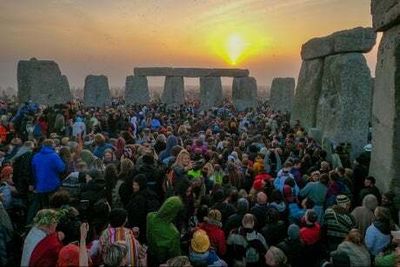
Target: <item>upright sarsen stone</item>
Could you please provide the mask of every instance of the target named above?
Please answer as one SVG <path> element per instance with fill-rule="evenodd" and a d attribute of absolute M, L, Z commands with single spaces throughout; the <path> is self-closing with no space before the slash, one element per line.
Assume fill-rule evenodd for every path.
<path fill-rule="evenodd" d="M 125 86 L 125 101 L 129 104 L 148 104 L 150 100 L 150 96 L 149 92 L 148 83 L 147 77 L 134 75 L 135 76 L 127 76 Z"/>
<path fill-rule="evenodd" d="M 102 107 L 111 104 L 111 96 L 108 82 L 108 78 L 104 75 L 88 75 L 85 80 L 84 91 L 84 102 L 86 106 L 91 107 Z"/>
<path fill-rule="evenodd" d="M 318 101 L 320 93 L 322 82 L 322 78 L 324 62 L 323 59 L 316 59 L 312 60 L 306 60 L 302 63 L 297 83 L 295 94 L 293 107 L 291 117 L 291 121 L 300 120 L 302 126 L 308 129 L 312 128 L 316 126 L 316 116 Z"/>
<path fill-rule="evenodd" d="M 257 83 L 254 77 L 242 77 L 233 79 L 232 94 L 232 100 L 234 105 L 238 111 L 243 111 L 249 108 L 255 108 L 257 105 Z"/>
<path fill-rule="evenodd" d="M 66 76 L 61 74 L 58 64 L 53 61 L 43 60 L 38 60 L 33 58 L 29 60 L 23 60 L 18 62 L 17 76 L 18 84 L 18 98 L 20 103 L 30 100 L 35 103 L 47 105 L 51 106 L 56 104 L 65 103 L 73 99 Z"/>
<path fill-rule="evenodd" d="M 219 104 L 223 101 L 223 92 L 221 78 L 219 77 L 200 77 L 200 97 L 201 107 L 204 109 L 210 108 L 215 106 Z"/>
<path fill-rule="evenodd" d="M 295 78 L 274 78 L 271 85 L 271 91 L 270 104 L 273 109 L 277 111 L 287 112 L 291 112 L 293 103 L 295 84 Z"/>
<path fill-rule="evenodd" d="M 376 31 L 383 31 L 388 29 L 400 23 L 400 0 L 371 0 L 371 6 L 372 22 L 373 26 Z"/>
<path fill-rule="evenodd" d="M 359 53 L 347 53 L 327 57 L 325 58 L 321 92 L 318 103 L 317 114 L 316 127 L 322 131 L 323 137 L 328 139 L 335 144 L 344 143 L 351 143 L 353 157 L 359 154 L 367 143 L 368 137 L 368 126 L 371 103 L 371 75 L 365 57 Z"/>
<path fill-rule="evenodd" d="M 391 189 L 399 197 L 400 187 L 400 180 L 399 176 L 400 172 L 400 24 L 384 32 L 379 48 L 378 53 L 373 101 L 373 114 L 372 125 L 373 129 L 372 136 L 372 149 L 370 169 L 370 175 L 374 176 L 377 180 L 377 184 L 383 193 Z"/>
<path fill-rule="evenodd" d="M 164 89 L 162 93 L 161 100 L 161 102 L 166 104 L 169 105 L 181 105 L 185 103 L 184 92 L 184 78 L 180 76 L 166 76 L 164 85 Z"/>

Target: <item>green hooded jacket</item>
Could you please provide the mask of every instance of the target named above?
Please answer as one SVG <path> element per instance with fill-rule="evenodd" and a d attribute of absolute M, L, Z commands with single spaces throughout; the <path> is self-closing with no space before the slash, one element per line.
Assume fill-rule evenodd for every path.
<path fill-rule="evenodd" d="M 160 208 L 158 212 L 152 212 L 147 215 L 147 237 L 149 249 L 152 258 L 161 264 L 171 258 L 181 255 L 180 244 L 180 233 L 173 223 L 179 211 L 183 209 L 183 203 L 179 197 L 174 196 L 167 199 Z"/>

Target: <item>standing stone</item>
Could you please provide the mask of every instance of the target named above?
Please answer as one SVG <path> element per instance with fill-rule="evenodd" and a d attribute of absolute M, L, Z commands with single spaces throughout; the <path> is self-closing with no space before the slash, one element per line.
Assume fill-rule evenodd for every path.
<path fill-rule="evenodd" d="M 257 83 L 254 77 L 242 77 L 233 79 L 232 94 L 232 99 L 234 105 L 238 111 L 243 111 L 249 108 L 255 108 L 257 105 Z"/>
<path fill-rule="evenodd" d="M 219 104 L 223 101 L 223 92 L 221 78 L 219 77 L 200 77 L 200 95 L 201 107 L 204 109 L 210 108 L 215 106 Z"/>
<path fill-rule="evenodd" d="M 307 60 L 324 57 L 335 54 L 344 53 L 354 52 L 367 53 L 372 49 L 376 42 L 376 34 L 372 28 L 357 27 L 357 28 L 347 30 L 339 31 L 327 36 L 323 37 L 314 38 L 303 44 L 301 51 L 301 55 L 303 60 Z"/>
<path fill-rule="evenodd" d="M 388 29 L 391 27 L 400 23 L 400 0 L 371 0 L 371 6 L 372 22 L 373 26 L 376 31 L 383 31 Z"/>
<path fill-rule="evenodd" d="M 364 56 L 359 53 L 349 53 L 330 56 L 325 58 L 322 86 L 317 111 L 317 116 L 316 127 L 322 131 L 323 139 L 329 139 L 333 144 L 346 143 L 351 143 L 353 157 L 359 154 L 367 143 L 368 135 L 368 129 L 369 109 L 371 105 L 371 75 Z"/>
<path fill-rule="evenodd" d="M 84 102 L 86 106 L 91 107 L 101 107 L 106 106 L 111 104 L 111 96 L 107 76 L 103 75 L 88 75 L 85 80 L 84 91 Z"/>
<path fill-rule="evenodd" d="M 399 176 L 400 172 L 400 105 L 400 24 L 384 32 L 379 48 L 376 72 L 373 105 L 373 115 L 372 124 L 373 128 L 372 137 L 372 149 L 370 169 L 370 175 L 374 176 L 377 180 L 377 185 L 383 193 L 390 189 L 398 195 L 400 188 L 400 180 Z"/>
<path fill-rule="evenodd" d="M 290 112 L 292 111 L 292 107 L 294 96 L 295 82 L 295 78 L 274 78 L 271 85 L 271 90 L 270 105 L 275 111 Z"/>
<path fill-rule="evenodd" d="M 67 76 L 62 75 L 58 65 L 54 61 L 40 60 L 33 58 L 27 61 L 25 60 L 18 62 L 17 78 L 18 82 L 18 98 L 20 103 L 30 100 L 35 103 L 47 105 L 51 106 L 56 104 L 65 103 L 73 99 L 69 86 Z"/>
<path fill-rule="evenodd" d="M 166 104 L 169 105 L 181 105 L 185 103 L 184 92 L 184 78 L 180 76 L 166 76 L 164 85 L 164 89 L 162 93 L 161 100 L 161 102 Z"/>
<path fill-rule="evenodd" d="M 300 120 L 302 126 L 308 129 L 316 127 L 316 113 L 321 87 L 324 62 L 323 59 L 315 59 L 313 60 L 307 60 L 303 61 L 300 71 L 297 84 L 294 101 L 293 108 L 291 116 L 292 124 L 296 120 Z"/>
<path fill-rule="evenodd" d="M 134 75 L 135 76 L 127 76 L 126 80 L 125 89 L 125 101 L 129 104 L 148 104 L 150 100 L 150 96 L 149 92 L 148 83 L 147 77 Z"/>

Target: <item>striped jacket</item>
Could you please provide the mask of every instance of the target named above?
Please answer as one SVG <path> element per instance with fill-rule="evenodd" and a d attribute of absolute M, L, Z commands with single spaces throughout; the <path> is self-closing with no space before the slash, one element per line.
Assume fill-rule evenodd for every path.
<path fill-rule="evenodd" d="M 345 238 L 351 229 L 356 227 L 356 225 L 354 217 L 344 209 L 336 205 L 330 208 L 325 211 L 324 220 L 324 224 L 327 230 L 327 236 L 332 237 Z"/>

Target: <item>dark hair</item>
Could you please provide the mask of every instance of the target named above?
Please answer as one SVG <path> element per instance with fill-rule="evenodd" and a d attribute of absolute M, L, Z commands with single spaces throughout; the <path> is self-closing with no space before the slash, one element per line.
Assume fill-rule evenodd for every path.
<path fill-rule="evenodd" d="M 71 197 L 69 192 L 65 190 L 59 190 L 52 195 L 49 200 L 49 206 L 56 209 L 60 208 L 65 205 L 69 205 L 71 202 Z"/>
<path fill-rule="evenodd" d="M 329 181 L 329 175 L 324 173 L 324 174 L 321 175 L 319 179 L 322 184 L 327 185 Z"/>
<path fill-rule="evenodd" d="M 373 176 L 369 176 L 364 179 L 371 181 L 370 182 L 375 185 L 376 181 L 376 180 Z"/>
<path fill-rule="evenodd" d="M 119 208 L 118 208 L 111 210 L 111 211 L 109 215 L 109 220 L 111 227 L 113 227 L 114 228 L 123 226 L 126 221 L 128 214 L 126 210 Z"/>

